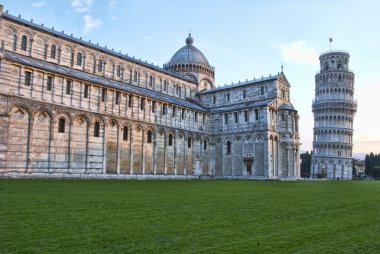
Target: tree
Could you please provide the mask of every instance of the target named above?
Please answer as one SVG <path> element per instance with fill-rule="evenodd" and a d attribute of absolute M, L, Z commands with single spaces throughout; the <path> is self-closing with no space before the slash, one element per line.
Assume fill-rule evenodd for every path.
<path fill-rule="evenodd" d="M 380 177 L 380 166 L 374 166 L 373 169 L 373 177 L 377 179 L 379 179 Z"/>
<path fill-rule="evenodd" d="M 380 154 L 374 154 L 372 151 L 369 155 L 367 154 L 365 158 L 365 174 L 374 177 L 380 177 L 379 166 L 380 168 Z"/>
<path fill-rule="evenodd" d="M 365 156 L 365 174 L 368 175 L 370 174 L 370 158 L 368 154 Z"/>
<path fill-rule="evenodd" d="M 300 155 L 301 161 L 301 177 L 308 178 L 310 177 L 311 163 L 312 152 L 309 154 L 308 150 L 307 152 Z"/>

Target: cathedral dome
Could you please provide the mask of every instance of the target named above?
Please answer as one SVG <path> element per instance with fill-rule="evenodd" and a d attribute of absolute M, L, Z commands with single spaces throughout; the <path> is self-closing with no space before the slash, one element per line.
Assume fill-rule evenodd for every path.
<path fill-rule="evenodd" d="M 190 33 L 189 35 L 186 39 L 186 43 L 187 45 L 178 50 L 173 56 L 167 65 L 172 66 L 172 65 L 181 64 L 197 64 L 205 66 L 210 67 L 209 63 L 207 59 L 200 50 L 193 46 L 194 40 Z"/>
<path fill-rule="evenodd" d="M 162 66 L 167 70 L 169 70 L 173 72 L 177 72 L 195 82 L 199 84 L 199 89 L 204 89 L 208 88 L 213 87 L 214 81 L 215 69 L 209 63 L 207 59 L 200 50 L 193 46 L 194 40 L 190 33 L 186 40 L 186 45 L 178 50 L 173 56 L 170 61 Z"/>

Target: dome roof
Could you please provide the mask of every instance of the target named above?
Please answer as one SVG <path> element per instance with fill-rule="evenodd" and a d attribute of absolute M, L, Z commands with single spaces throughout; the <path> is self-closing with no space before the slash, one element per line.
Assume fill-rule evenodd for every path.
<path fill-rule="evenodd" d="M 200 50 L 193 46 L 194 39 L 191 36 L 191 34 L 188 35 L 190 36 L 186 38 L 186 43 L 187 45 L 178 50 L 173 56 L 167 65 L 169 66 L 177 64 L 197 64 L 206 66 L 210 66 L 210 65 L 207 59 Z"/>

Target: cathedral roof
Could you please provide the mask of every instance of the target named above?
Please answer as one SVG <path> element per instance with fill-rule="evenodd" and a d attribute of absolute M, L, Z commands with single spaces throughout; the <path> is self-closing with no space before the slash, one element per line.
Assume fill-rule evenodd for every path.
<path fill-rule="evenodd" d="M 284 74 L 280 73 L 279 74 L 267 77 L 263 77 L 259 79 L 250 80 L 229 85 L 222 86 L 216 87 L 212 89 L 206 90 L 198 93 L 200 94 L 204 94 L 226 90 L 240 87 L 248 85 L 255 84 L 267 81 L 274 80 Z"/>
<path fill-rule="evenodd" d="M 211 67 L 207 59 L 201 51 L 194 46 L 193 47 L 194 40 L 190 33 L 186 40 L 186 46 L 183 47 L 176 52 L 171 59 L 166 65 L 170 66 L 180 64 L 196 64 L 206 66 L 211 68 Z"/>
<path fill-rule="evenodd" d="M 93 48 L 112 55 L 129 61 L 136 64 L 161 72 L 186 81 L 194 83 L 194 81 L 182 75 L 175 73 L 171 71 L 149 63 L 133 57 L 128 56 L 128 54 L 123 54 L 120 52 L 116 52 L 112 49 L 107 49 L 107 47 L 103 47 L 98 44 L 95 44 L 90 41 L 85 41 L 81 38 L 77 38 L 72 35 L 65 34 L 64 31 L 60 32 L 53 29 L 55 28 L 48 28 L 43 25 L 36 24 L 32 21 L 28 21 L 10 14 L 7 12 L 3 12 L 2 17 L 21 24 L 32 27 L 41 31 L 50 33 L 60 38 L 66 39 L 76 43 L 80 43 L 82 45 Z"/>
<path fill-rule="evenodd" d="M 274 98 L 268 98 L 270 99 L 265 99 L 257 101 L 252 101 L 241 103 L 234 104 L 230 105 L 226 105 L 208 109 L 213 113 L 219 113 L 231 111 L 236 111 L 240 110 L 249 109 L 257 107 L 267 106 L 268 105 L 276 99 Z"/>
<path fill-rule="evenodd" d="M 21 55 L 12 52 L 6 51 L 5 54 L 5 58 L 11 61 L 16 62 L 51 72 L 56 73 L 78 79 L 86 81 L 91 83 L 95 83 L 122 90 L 126 92 L 148 97 L 170 103 L 200 111 L 206 111 L 206 109 L 197 104 L 187 100 L 182 99 L 158 92 L 150 89 L 139 87 L 118 81 L 99 76 L 89 73 L 63 66 L 51 63 Z"/>

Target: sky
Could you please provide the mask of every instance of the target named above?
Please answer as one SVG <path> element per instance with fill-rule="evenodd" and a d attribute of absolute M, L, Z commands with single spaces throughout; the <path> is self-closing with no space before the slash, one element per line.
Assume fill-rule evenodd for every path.
<path fill-rule="evenodd" d="M 319 54 L 329 50 L 329 37 L 333 38 L 332 50 L 345 50 L 351 54 L 349 67 L 355 74 L 355 97 L 358 102 L 358 109 L 354 121 L 354 153 L 380 153 L 380 104 L 376 104 L 380 99 L 380 14 L 380 0 L 320 0 L 316 1 L 288 0 L 170 0 L 30 0 L 0 0 L 9 13 L 23 18 L 55 29 L 99 44 L 160 66 L 168 62 L 174 53 L 185 44 L 185 40 L 190 30 L 194 41 L 194 46 L 201 50 L 215 69 L 216 86 L 229 84 L 278 73 L 283 63 L 285 74 L 291 85 L 291 100 L 300 115 L 300 125 L 301 150 L 311 150 L 313 135 L 313 116 L 311 107 L 315 88 L 314 78 L 319 69 Z"/>

